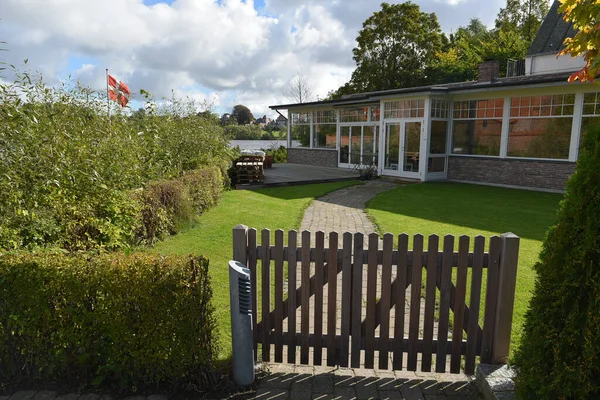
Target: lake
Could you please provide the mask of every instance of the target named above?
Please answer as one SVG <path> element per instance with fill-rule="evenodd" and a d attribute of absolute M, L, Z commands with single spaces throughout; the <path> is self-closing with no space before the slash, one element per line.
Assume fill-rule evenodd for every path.
<path fill-rule="evenodd" d="M 230 147 L 235 148 L 233 147 L 239 146 L 240 150 L 254 150 L 267 149 L 278 148 L 281 146 L 287 147 L 287 140 L 230 140 Z M 298 140 L 293 142 L 298 146 L 301 144 Z"/>

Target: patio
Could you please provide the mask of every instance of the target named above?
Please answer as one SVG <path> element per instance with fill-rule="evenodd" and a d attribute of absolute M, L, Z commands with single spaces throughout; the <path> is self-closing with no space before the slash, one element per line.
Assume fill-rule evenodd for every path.
<path fill-rule="evenodd" d="M 238 184 L 235 189 L 251 189 L 292 185 L 298 185 L 316 183 L 322 183 L 359 179 L 359 172 L 352 172 L 347 169 L 287 163 L 273 164 L 272 168 L 264 168 L 264 182 L 260 184 Z"/>

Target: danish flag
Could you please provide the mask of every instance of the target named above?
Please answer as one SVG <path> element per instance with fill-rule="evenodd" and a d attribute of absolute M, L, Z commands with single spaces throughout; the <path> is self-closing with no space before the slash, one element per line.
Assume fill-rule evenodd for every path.
<path fill-rule="evenodd" d="M 130 91 L 127 85 L 108 74 L 107 76 L 108 84 L 111 88 L 108 93 L 109 99 L 115 101 L 123 107 L 125 107 L 129 101 L 130 97 Z"/>

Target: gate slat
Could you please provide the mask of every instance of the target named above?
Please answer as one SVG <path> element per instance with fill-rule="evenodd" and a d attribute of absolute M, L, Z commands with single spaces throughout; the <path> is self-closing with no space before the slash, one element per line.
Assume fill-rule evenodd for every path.
<path fill-rule="evenodd" d="M 471 286 L 470 301 L 470 315 L 467 334 L 467 347 L 465 363 L 465 373 L 470 375 L 474 374 L 475 360 L 477 352 L 480 302 L 481 296 L 482 273 L 483 267 L 483 259 L 485 240 L 482 236 L 476 236 L 474 242 L 474 251 Z"/>
<path fill-rule="evenodd" d="M 375 334 L 375 306 L 377 298 L 377 271 L 378 267 L 377 256 L 379 237 L 376 233 L 373 233 L 368 235 L 368 253 L 367 276 L 367 295 L 365 345 L 365 355 L 364 368 L 374 368 Z"/>
<path fill-rule="evenodd" d="M 300 364 L 309 364 L 309 342 L 310 306 L 310 250 L 311 246 L 310 239 L 310 231 L 302 231 L 302 244 L 301 281 L 302 294 L 301 299 L 301 335 L 302 333 L 301 347 Z"/>
<path fill-rule="evenodd" d="M 342 367 L 349 367 L 349 341 L 351 312 L 352 286 L 351 287 L 352 279 L 352 234 L 348 232 L 343 234 L 342 272 L 342 304 L 341 327 L 340 365 Z"/>
<path fill-rule="evenodd" d="M 407 366 L 408 371 L 416 371 L 417 367 L 417 359 L 419 328 L 420 307 L 421 295 L 422 269 L 423 243 L 423 235 L 417 234 L 413 240 L 413 255 L 411 287 L 410 320 L 409 331 L 409 344 Z"/>
<path fill-rule="evenodd" d="M 459 239 L 459 253 L 457 267 L 456 289 L 454 293 L 454 320 L 452 338 L 452 347 L 450 373 L 460 373 L 461 353 L 461 349 L 463 337 L 464 326 L 466 290 L 467 280 L 470 237 L 463 235 Z"/>
<path fill-rule="evenodd" d="M 297 231 L 293 230 L 288 232 L 288 300 L 288 335 L 289 339 L 287 352 L 288 354 L 288 363 L 295 364 L 296 362 L 296 297 L 295 295 L 297 287 L 296 281 L 297 279 L 297 251 Z"/>
<path fill-rule="evenodd" d="M 313 358 L 313 364 L 318 366 L 322 365 L 322 340 L 321 342 L 323 327 L 323 280 L 324 258 L 324 243 L 325 237 L 324 232 L 318 231 L 315 236 L 316 238 L 315 274 L 314 317 L 314 333 L 316 342 L 315 342 Z"/>
<path fill-rule="evenodd" d="M 423 352 L 422 357 L 421 370 L 425 372 L 431 372 L 433 333 L 435 308 L 436 298 L 436 287 L 438 264 L 437 266 L 439 243 L 439 236 L 430 234 L 428 242 L 428 249 L 426 271 L 426 293 L 425 298 L 424 321 L 423 346 Z"/>
<path fill-rule="evenodd" d="M 360 368 L 361 345 L 361 332 L 362 310 L 362 292 L 363 270 L 363 252 L 364 235 L 361 233 L 354 233 L 354 253 L 352 269 L 352 297 L 351 301 L 352 305 L 351 318 L 351 351 L 350 355 L 352 368 Z"/>
<path fill-rule="evenodd" d="M 328 278 L 327 276 L 328 286 L 328 296 L 327 303 L 328 307 L 327 316 L 327 366 L 334 366 L 338 364 L 338 360 L 336 358 L 336 343 L 335 339 L 336 335 L 337 307 L 337 276 L 338 254 L 338 236 L 337 232 L 330 232 L 329 239 Z"/>
<path fill-rule="evenodd" d="M 380 297 L 381 309 L 380 337 L 379 356 L 379 369 L 388 369 L 389 359 L 389 349 L 388 345 L 390 322 L 391 274 L 392 264 L 392 260 L 391 256 L 393 247 L 393 235 L 389 234 L 384 234 L 383 241 L 382 277 L 381 282 L 381 299 Z"/>
<path fill-rule="evenodd" d="M 262 312 L 262 316 L 267 318 L 261 318 L 262 328 L 261 336 L 262 342 L 262 360 L 267 362 L 270 361 L 270 344 L 269 340 L 270 324 L 270 318 L 267 317 L 270 315 L 270 294 L 271 290 L 270 273 L 270 256 L 269 252 L 270 246 L 270 229 L 263 229 L 261 236 L 262 257 L 261 261 L 262 283 L 261 287 L 262 289 L 262 299 L 261 304 Z"/>
<path fill-rule="evenodd" d="M 502 246 L 502 239 L 498 236 L 493 236 L 490 240 L 487 274 L 486 294 L 483 331 L 482 341 L 481 358 L 481 363 L 491 363 L 494 326 L 496 318 L 496 310 L 498 294 L 499 270 L 500 257 Z"/>
<path fill-rule="evenodd" d="M 403 366 L 403 348 L 405 321 L 406 296 L 408 256 L 408 235 L 403 234 L 398 236 L 398 251 L 397 268 L 396 285 L 397 289 L 393 300 L 395 303 L 395 317 L 393 359 L 393 370 L 401 370 Z M 386 244 L 384 237 L 384 249 Z M 391 249 L 392 244 L 388 244 Z"/>
<path fill-rule="evenodd" d="M 253 228 L 248 230 L 248 267 L 251 272 L 252 307 L 253 312 L 252 313 L 253 337 L 253 349 L 255 361 L 258 361 L 258 336 L 257 321 L 258 317 L 257 294 L 257 289 L 258 285 L 257 278 L 257 230 Z"/>
<path fill-rule="evenodd" d="M 283 259 L 284 237 L 284 231 L 280 229 L 275 231 L 275 250 L 273 256 L 274 256 L 275 272 L 275 296 L 274 300 L 275 316 L 274 330 L 275 332 L 275 349 L 274 354 L 275 362 L 279 363 L 283 362 L 283 294 L 284 264 Z"/>
<path fill-rule="evenodd" d="M 446 370 L 446 363 L 447 355 L 446 350 L 448 341 L 449 323 L 449 314 L 452 278 L 454 240 L 454 236 L 447 234 L 444 238 L 440 283 L 440 305 L 438 326 L 436 364 L 436 372 L 444 373 Z"/>

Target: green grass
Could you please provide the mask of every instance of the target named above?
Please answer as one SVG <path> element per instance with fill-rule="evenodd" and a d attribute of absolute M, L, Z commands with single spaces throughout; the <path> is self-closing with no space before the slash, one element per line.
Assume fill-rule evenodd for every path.
<path fill-rule="evenodd" d="M 453 183 L 427 183 L 402 187 L 380 194 L 369 203 L 367 209 L 369 216 L 377 225 L 381 233 L 386 232 L 394 233 L 423 234 L 427 244 L 427 236 L 431 234 L 442 236 L 446 234 L 475 236 L 482 235 L 486 237 L 486 251 L 489 244 L 487 240 L 490 236 L 510 231 L 521 237 L 516 293 L 511 342 L 511 354 L 520 340 L 524 318 L 534 286 L 535 273 L 532 268 L 538 258 L 546 230 L 556 222 L 556 215 L 562 195 L 557 194 Z"/>
<path fill-rule="evenodd" d="M 193 227 L 158 244 L 154 248 L 147 250 L 163 254 L 194 254 L 206 256 L 210 261 L 210 272 L 214 294 L 213 298 L 221 341 L 221 351 L 220 358 L 225 359 L 229 357 L 231 352 L 231 338 L 229 296 L 228 262 L 232 256 L 232 228 L 240 223 L 259 230 L 266 228 L 271 229 L 272 233 L 277 229 L 289 230 L 298 229 L 304 212 L 313 199 L 335 190 L 357 184 L 357 180 L 343 182 L 263 189 L 252 191 L 242 190 L 225 192 L 218 206 L 201 215 Z M 260 232 L 257 239 L 260 241 Z"/>

